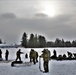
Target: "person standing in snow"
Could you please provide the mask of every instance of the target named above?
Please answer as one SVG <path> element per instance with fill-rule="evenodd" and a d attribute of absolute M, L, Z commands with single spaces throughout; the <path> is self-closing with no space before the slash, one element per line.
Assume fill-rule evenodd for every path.
<path fill-rule="evenodd" d="M 53 52 L 55 59 L 57 56 L 57 54 L 55 49 Z"/>
<path fill-rule="evenodd" d="M 0 58 L 2 58 L 2 52 L 0 48 Z"/>
<path fill-rule="evenodd" d="M 44 68 L 44 72 L 46 73 L 49 72 L 48 63 L 49 65 L 49 55 L 46 49 L 45 49 L 41 52 L 43 52 L 40 57 L 42 57 L 44 62 L 43 64 Z"/>
<path fill-rule="evenodd" d="M 26 52 L 25 57 L 26 58 L 28 58 L 28 54 Z"/>
<path fill-rule="evenodd" d="M 33 62 L 35 65 L 37 61 L 38 63 L 38 52 L 33 49 L 32 48 L 29 55 L 30 59 L 30 62 L 34 61 Z"/>
<path fill-rule="evenodd" d="M 7 62 L 8 58 L 9 52 L 10 51 L 6 50 L 5 55 L 5 59 Z"/>
<path fill-rule="evenodd" d="M 38 62 L 38 52 L 36 50 L 36 62 Z"/>
<path fill-rule="evenodd" d="M 32 62 L 32 60 L 33 56 L 32 58 L 33 53 L 33 49 L 31 49 L 29 54 L 30 62 Z"/>

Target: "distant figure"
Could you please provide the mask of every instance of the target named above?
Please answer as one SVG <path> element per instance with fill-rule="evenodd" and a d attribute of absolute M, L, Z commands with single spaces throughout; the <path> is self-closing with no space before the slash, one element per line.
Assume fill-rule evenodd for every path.
<path fill-rule="evenodd" d="M 55 59 L 57 56 L 57 54 L 55 49 L 53 52 Z"/>
<path fill-rule="evenodd" d="M 62 60 L 63 56 L 62 55 L 58 55 L 57 61 L 58 60 Z"/>
<path fill-rule="evenodd" d="M 8 58 L 9 52 L 10 51 L 6 50 L 5 55 L 5 59 L 7 62 Z"/>
<path fill-rule="evenodd" d="M 67 50 L 68 57 L 71 58 L 72 58 L 72 53 L 68 51 Z"/>
<path fill-rule="evenodd" d="M 76 57 L 76 53 L 73 53 L 74 57 L 75 59 Z"/>
<path fill-rule="evenodd" d="M 66 58 L 66 56 L 67 55 L 63 54 L 63 58 Z"/>
<path fill-rule="evenodd" d="M 25 57 L 26 58 L 28 58 L 28 54 L 26 52 Z"/>
<path fill-rule="evenodd" d="M 19 61 L 21 61 L 21 56 L 19 55 L 23 54 L 23 51 L 22 53 L 20 48 L 16 53 L 16 62 L 19 58 Z"/>
<path fill-rule="evenodd" d="M 0 48 L 0 58 L 2 58 L 2 52 Z"/>

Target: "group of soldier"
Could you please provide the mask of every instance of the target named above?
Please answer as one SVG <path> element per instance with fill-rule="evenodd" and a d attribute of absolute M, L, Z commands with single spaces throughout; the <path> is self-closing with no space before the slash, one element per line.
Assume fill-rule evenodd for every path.
<path fill-rule="evenodd" d="M 76 53 L 72 53 L 68 51 L 67 50 L 68 57 L 71 58 L 76 58 Z"/>
<path fill-rule="evenodd" d="M 5 57 L 6 62 L 8 59 L 9 52 L 6 48 Z M 2 52 L 0 48 L 0 60 L 4 60 L 2 58 Z"/>
<path fill-rule="evenodd" d="M 30 63 L 34 62 L 32 63 L 35 64 L 38 62 L 38 55 L 39 57 L 39 58 L 43 58 L 44 64 L 43 62 L 44 72 L 49 72 L 48 64 L 50 59 L 50 51 L 47 49 L 45 49 L 43 50 L 41 55 L 39 56 L 37 51 L 36 51 L 33 49 L 31 49 L 29 54 L 30 62 Z M 19 61 L 21 61 L 21 56 L 20 55 L 24 53 L 20 51 L 22 50 L 20 48 L 16 53 L 16 60 L 15 60 L 16 62 L 19 58 Z M 25 57 L 28 57 L 26 53 Z"/>
<path fill-rule="evenodd" d="M 30 63 L 32 63 L 33 61 L 34 66 L 37 62 L 38 64 L 38 57 L 41 58 L 43 58 L 44 64 L 43 62 L 44 72 L 49 72 L 48 64 L 50 59 L 50 51 L 47 49 L 45 49 L 43 50 L 41 55 L 39 56 L 38 52 L 36 50 L 32 49 L 31 49 L 29 53 Z M 16 53 L 16 57 L 15 62 L 18 61 L 16 62 L 21 61 L 22 61 L 21 58 L 21 54 L 25 54 L 24 53 L 23 51 L 22 53 L 20 48 Z M 5 55 L 5 60 L 8 61 L 9 52 L 6 48 Z M 0 59 L 2 59 L 2 52 L 0 48 Z M 28 58 L 28 54 L 26 52 L 25 57 L 26 58 Z"/>
<path fill-rule="evenodd" d="M 57 59 L 61 60 L 64 59 L 62 60 L 66 59 L 67 61 L 67 59 L 71 60 L 76 59 L 76 53 L 72 53 L 68 51 L 67 50 L 67 55 L 65 54 L 61 55 L 61 54 L 57 56 L 57 53 L 55 49 L 53 52 L 53 56 L 52 54 L 51 59 L 54 59 L 59 60 Z"/>
<path fill-rule="evenodd" d="M 51 54 L 49 50 L 47 49 L 43 49 L 42 54 L 41 53 L 40 57 L 37 51 L 33 49 L 31 49 L 29 53 L 30 63 L 34 62 L 32 63 L 35 64 L 36 64 L 39 60 L 40 63 L 40 58 L 43 58 L 43 63 L 44 71 L 45 73 L 49 72 L 49 62 L 50 58 L 53 59 L 51 58 L 56 59 L 59 57 L 57 57 L 57 53 L 55 49 L 53 52 L 53 56 L 51 56 Z M 19 61 L 23 61 L 21 59 L 21 54 L 25 54 L 23 52 L 22 53 L 20 48 L 16 53 L 16 57 L 15 61 L 18 61 L 19 58 Z M 72 58 L 73 54 L 76 59 L 76 53 L 71 54 L 73 53 L 67 51 L 68 57 L 71 58 Z M 5 57 L 6 62 L 8 59 L 9 52 L 6 48 Z M 2 52 L 0 48 L 0 59 L 2 59 Z M 28 58 L 28 54 L 26 52 L 25 57 L 26 58 Z M 66 58 L 66 55 L 65 54 L 62 56 Z M 58 56 L 61 57 L 61 55 Z M 38 61 L 38 56 L 39 58 L 39 59 Z M 39 66 L 40 66 L 40 65 L 39 64 Z"/>

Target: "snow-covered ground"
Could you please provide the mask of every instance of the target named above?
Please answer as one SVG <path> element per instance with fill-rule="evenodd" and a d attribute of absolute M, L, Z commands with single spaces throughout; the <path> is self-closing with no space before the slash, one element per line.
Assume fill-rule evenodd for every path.
<path fill-rule="evenodd" d="M 24 64 L 18 65 L 14 65 L 17 67 L 11 67 L 11 62 L 15 60 L 16 56 L 16 51 L 20 48 L 10 48 L 8 49 L 10 54 L 9 55 L 9 61 L 8 62 L 4 61 L 0 61 L 0 75 L 76 75 L 76 60 L 70 60 L 72 61 L 66 60 L 68 61 L 62 61 L 50 60 L 49 65 L 50 71 L 51 72 L 47 73 L 40 72 L 39 68 L 39 64 L 38 62 L 35 66 L 32 62 L 32 64 L 28 66 Z M 57 55 L 61 54 L 65 54 L 63 53 L 67 54 L 67 51 L 69 51 L 73 53 L 76 53 L 76 48 L 47 48 L 51 51 L 51 56 L 53 54 L 53 50 L 55 49 L 57 51 Z M 25 54 L 28 53 L 29 55 L 30 49 L 31 48 L 28 48 L 24 49 L 26 48 L 21 48 L 21 51 L 25 53 L 24 54 L 23 53 L 21 57 L 23 62 L 25 62 L 29 61 L 29 57 L 28 59 L 25 59 Z M 44 49 L 42 48 L 35 48 L 36 51 L 38 51 L 39 55 L 43 52 L 40 52 Z M 2 56 L 5 61 L 5 50 L 7 49 L 2 49 L 2 54 L 3 52 Z"/>

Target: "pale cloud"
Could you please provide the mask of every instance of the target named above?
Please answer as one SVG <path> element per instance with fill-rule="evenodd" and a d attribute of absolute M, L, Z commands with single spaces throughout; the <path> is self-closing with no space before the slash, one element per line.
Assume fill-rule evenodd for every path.
<path fill-rule="evenodd" d="M 30 19 L 32 18 L 28 19 L 23 18 L 21 19 L 22 18 L 17 18 L 14 14 L 8 13 L 8 17 L 7 14 L 2 14 L 0 18 L 0 34 L 1 38 L 2 36 L 7 40 L 10 42 L 14 42 L 19 41 L 17 42 L 21 41 L 21 37 L 24 31 L 27 33 L 31 34 L 32 33 L 37 34 L 35 33 L 45 35 L 45 37 L 51 40 L 52 40 L 57 37 L 60 37 L 68 39 L 72 39 L 76 37 L 75 33 L 76 31 L 76 29 L 73 29 L 72 26 L 73 25 L 75 24 L 70 25 L 72 24 L 68 23 L 70 20 L 71 22 L 71 19 L 72 15 L 63 15 L 63 16 L 61 15 L 54 18 L 34 18 Z M 3 18 L 5 19 L 1 20 L 3 16 Z M 8 20 L 6 19 L 9 18 Z M 76 26 L 74 27 L 76 28 Z"/>
<path fill-rule="evenodd" d="M 5 40 L 10 43 L 19 42 L 21 41 L 21 37 L 24 31 L 25 32 L 28 34 L 32 34 L 30 33 L 45 35 L 45 36 L 47 39 L 47 40 L 51 39 L 49 40 L 55 40 L 55 38 L 59 37 L 64 39 L 71 40 L 76 39 L 76 34 L 75 36 L 76 28 L 76 1 L 74 0 L 62 0 L 64 1 L 58 0 L 47 0 L 51 2 L 51 1 L 55 1 L 57 8 L 57 13 L 59 14 L 54 17 L 48 17 L 47 14 L 42 13 L 40 8 L 42 8 L 38 5 L 40 5 L 42 1 L 48 1 L 46 0 L 27 0 L 29 1 L 25 0 L 10 0 L 4 1 L 6 0 L 0 0 L 0 37 L 4 39 Z"/>
<path fill-rule="evenodd" d="M 42 5 L 40 4 L 44 4 L 43 3 L 48 1 L 48 3 L 54 2 L 52 3 L 55 5 L 56 13 L 57 15 L 64 14 L 75 14 L 76 12 L 76 1 L 74 0 L 27 0 L 29 1 L 25 0 L 5 0 L 7 1 L 3 0 L 0 0 L 0 14 L 7 13 L 12 13 L 16 14 L 17 17 L 21 17 L 22 18 L 23 17 L 24 18 L 33 16 L 33 14 L 37 13 L 42 11 Z"/>

